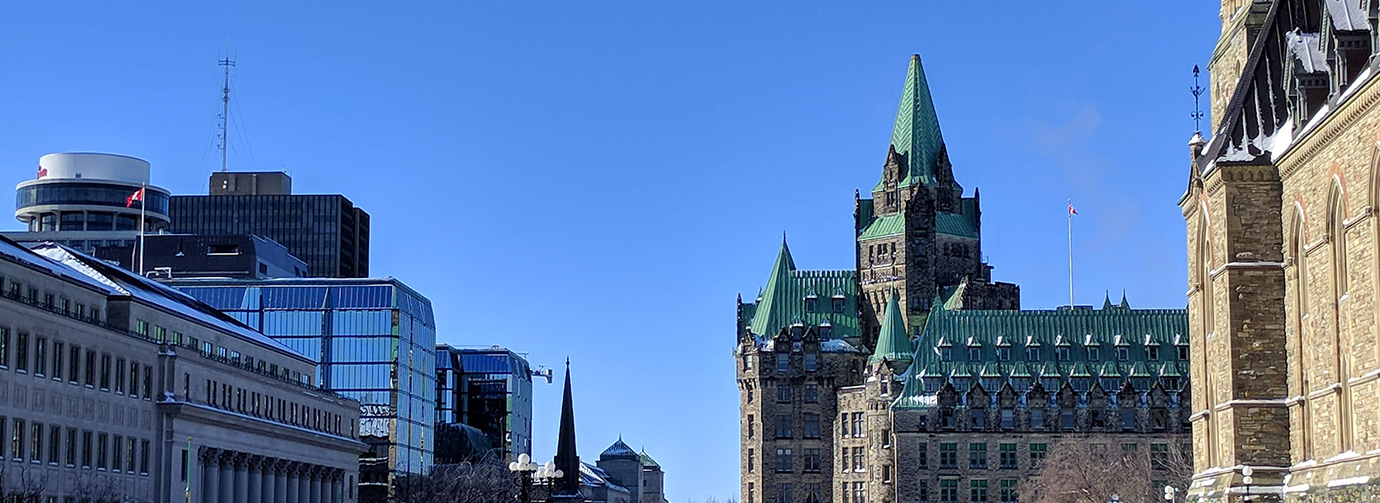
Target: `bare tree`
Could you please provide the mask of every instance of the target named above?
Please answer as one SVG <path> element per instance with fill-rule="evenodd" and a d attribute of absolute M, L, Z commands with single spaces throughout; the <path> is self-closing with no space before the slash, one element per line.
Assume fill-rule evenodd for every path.
<path fill-rule="evenodd" d="M 123 503 L 131 500 L 124 486 L 116 478 L 106 475 L 91 474 L 93 475 L 78 476 L 74 481 L 72 494 L 76 500 L 91 503 Z"/>
<path fill-rule="evenodd" d="M 47 491 L 52 481 L 52 475 L 40 467 L 36 469 L 28 463 L 20 462 L 6 462 L 0 461 L 0 501 L 30 503 L 38 503 L 43 493 Z"/>
<path fill-rule="evenodd" d="M 1048 457 L 1039 463 L 1034 475 L 1018 486 L 1019 500 L 1025 503 L 1107 503 L 1115 493 L 1124 501 L 1140 501 L 1151 493 L 1150 481 L 1152 474 L 1150 458 L 1143 452 L 1121 450 L 1111 439 L 1094 437 L 1063 440 L 1051 446 Z"/>
<path fill-rule="evenodd" d="M 516 501 L 518 493 L 518 483 L 516 477 L 504 466 L 491 459 L 485 462 L 436 465 L 429 474 L 399 477 L 393 484 L 393 501 L 401 503 L 488 503 Z"/>

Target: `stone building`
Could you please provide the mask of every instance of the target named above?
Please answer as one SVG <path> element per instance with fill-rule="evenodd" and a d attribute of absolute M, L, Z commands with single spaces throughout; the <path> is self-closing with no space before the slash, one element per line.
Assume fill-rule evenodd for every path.
<path fill-rule="evenodd" d="M 1193 421 L 1196 481 L 1191 495 L 1207 501 L 1241 501 L 1249 494 L 1257 501 L 1374 501 L 1380 497 L 1380 407 L 1380 344 L 1377 340 L 1377 238 L 1380 228 L 1374 213 L 1380 204 L 1380 90 L 1376 84 L 1377 4 L 1355 0 L 1223 0 L 1221 36 L 1209 64 L 1213 116 L 1211 142 L 1196 134 L 1189 143 L 1193 160 L 1187 190 L 1179 202 L 1187 224 L 1190 318 L 1194 381 Z M 1249 490 L 1243 479 L 1246 466 L 1254 472 Z"/>
<path fill-rule="evenodd" d="M 12 495 L 17 491 L 42 502 L 85 500 L 147 502 L 193 501 L 235 503 L 248 501 L 330 503 L 355 502 L 359 454 L 366 448 L 357 437 L 358 403 L 319 388 L 313 380 L 315 364 L 290 349 L 175 291 L 69 248 L 44 243 L 30 250 L 0 237 L 0 423 L 4 476 L 0 488 Z"/>
<path fill-rule="evenodd" d="M 817 503 L 1014 501 L 1016 483 L 1028 474 L 1053 441 L 1063 438 L 1109 438 L 1120 448 L 1144 450 L 1151 457 L 1186 445 L 1187 349 L 1185 310 L 1132 310 L 1126 303 L 1071 307 L 1050 311 L 1020 311 L 1019 287 L 991 280 L 991 266 L 981 260 L 980 196 L 965 197 L 954 176 L 919 58 L 912 56 L 882 175 L 870 199 L 855 198 L 856 261 L 854 270 L 799 271 L 784 241 L 761 294 L 751 302 L 738 301 L 736 362 L 741 412 L 741 501 L 745 503 Z"/>

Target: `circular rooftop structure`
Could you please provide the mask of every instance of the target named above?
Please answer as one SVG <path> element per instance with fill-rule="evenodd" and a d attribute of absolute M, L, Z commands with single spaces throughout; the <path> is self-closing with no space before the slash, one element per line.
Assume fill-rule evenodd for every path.
<path fill-rule="evenodd" d="M 16 186 L 16 219 L 27 224 L 29 232 L 59 232 L 139 231 L 141 202 L 129 200 L 142 187 L 146 189 L 143 205 L 146 232 L 156 232 L 169 227 L 168 206 L 170 194 L 167 190 L 149 185 L 150 165 L 147 161 L 129 156 L 99 153 L 54 153 L 40 157 L 35 179 L 22 182 Z"/>

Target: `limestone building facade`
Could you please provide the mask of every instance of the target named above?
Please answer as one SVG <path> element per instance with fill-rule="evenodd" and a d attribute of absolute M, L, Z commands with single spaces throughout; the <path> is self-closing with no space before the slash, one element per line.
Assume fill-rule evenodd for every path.
<path fill-rule="evenodd" d="M 1352 0 L 1231 0 L 1222 2 L 1223 31 L 1211 59 L 1213 127 L 1209 141 L 1198 134 L 1189 142 L 1193 161 L 1187 190 L 1179 202 L 1187 224 L 1190 310 L 1194 370 L 1193 417 L 1196 474 L 1192 497 L 1209 501 L 1240 501 L 1249 495 L 1257 501 L 1372 501 L 1380 498 L 1380 386 L 1380 343 L 1377 339 L 1377 237 L 1380 232 L 1375 213 L 1380 203 L 1380 91 L 1375 78 L 1379 14 L 1375 3 Z M 1242 478 L 1248 466 L 1253 472 L 1249 489 Z"/>
<path fill-rule="evenodd" d="M 358 403 L 318 388 L 311 380 L 315 363 L 185 296 L 74 250 L 46 243 L 30 250 L 0 237 L 0 427 L 4 472 L 0 490 L 41 502 L 97 500 L 144 502 L 198 501 L 230 503 L 254 502 L 343 503 L 355 501 L 359 454 L 365 446 L 357 439 Z"/>
<path fill-rule="evenodd" d="M 1152 458 L 1188 446 L 1188 319 L 1184 309 L 1134 310 L 1126 302 L 1022 312 L 1017 285 L 992 281 L 991 266 L 982 261 L 980 196 L 965 197 L 954 176 L 920 60 L 911 58 L 881 178 L 867 199 L 855 196 L 856 264 L 852 270 L 799 270 L 784 240 L 761 294 L 749 303 L 738 298 L 735 360 L 741 411 L 741 501 L 745 503 L 1014 502 L 1017 487 L 1057 439 L 1076 438 L 1141 452 Z"/>

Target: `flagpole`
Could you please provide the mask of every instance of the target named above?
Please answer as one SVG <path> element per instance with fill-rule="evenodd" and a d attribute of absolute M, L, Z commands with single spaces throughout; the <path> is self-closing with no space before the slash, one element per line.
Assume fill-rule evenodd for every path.
<path fill-rule="evenodd" d="M 144 275 L 145 238 L 145 224 L 146 202 L 146 184 L 141 184 L 141 188 L 139 192 L 141 207 L 139 234 L 139 252 L 138 269 L 140 276 Z"/>
<path fill-rule="evenodd" d="M 184 460 L 185 467 L 190 472 L 193 466 L 193 456 L 194 456 L 192 448 L 192 438 L 190 435 L 187 439 L 187 448 Z M 186 503 L 191 503 L 190 481 L 191 477 L 189 472 L 186 478 L 185 493 Z"/>
<path fill-rule="evenodd" d="M 1074 211 L 1069 198 L 1068 205 L 1068 256 L 1069 278 L 1069 289 L 1070 309 L 1073 309 L 1074 303 L 1073 260 L 1072 251 L 1072 218 Z"/>

